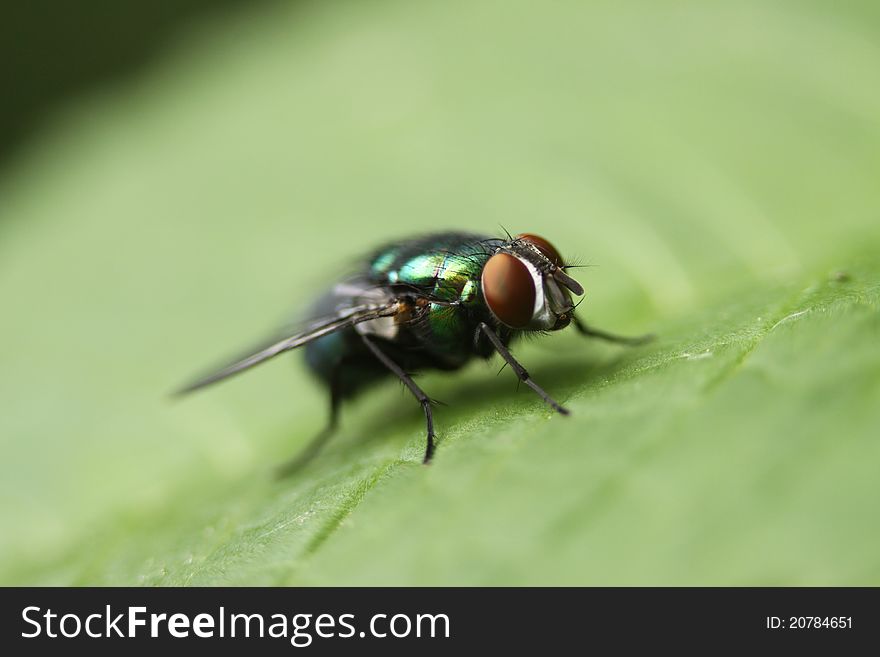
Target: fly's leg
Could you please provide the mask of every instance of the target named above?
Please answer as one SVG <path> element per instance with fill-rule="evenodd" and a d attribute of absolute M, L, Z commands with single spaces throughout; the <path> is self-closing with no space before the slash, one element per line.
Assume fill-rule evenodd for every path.
<path fill-rule="evenodd" d="M 655 339 L 654 334 L 647 334 L 640 336 L 631 337 L 618 335 L 591 328 L 580 320 L 577 316 L 573 316 L 573 322 L 578 332 L 585 336 L 600 339 L 609 342 L 629 346 L 636 346 L 648 343 Z"/>
<path fill-rule="evenodd" d="M 361 338 L 367 347 L 379 361 L 402 381 L 421 405 L 426 419 L 427 431 L 427 443 L 423 463 L 427 464 L 431 460 L 434 450 L 434 440 L 435 436 L 433 422 L 433 418 L 430 398 L 425 393 L 404 370 L 380 349 L 371 338 L 363 334 Z"/>
<path fill-rule="evenodd" d="M 283 478 L 291 475 L 298 471 L 314 458 L 334 433 L 338 425 L 339 413 L 342 399 L 341 378 L 343 363 L 341 361 L 332 368 L 329 387 L 330 401 L 328 424 L 315 436 L 301 452 L 285 463 L 278 467 L 275 475 L 279 478 Z"/>
<path fill-rule="evenodd" d="M 485 334 L 492 344 L 495 349 L 511 367 L 521 381 L 527 385 L 542 398 L 545 402 L 562 415 L 568 415 L 569 411 L 557 402 L 536 383 L 531 378 L 527 371 L 513 356 L 498 336 L 485 322 L 481 322 L 479 326 L 478 330 Z"/>

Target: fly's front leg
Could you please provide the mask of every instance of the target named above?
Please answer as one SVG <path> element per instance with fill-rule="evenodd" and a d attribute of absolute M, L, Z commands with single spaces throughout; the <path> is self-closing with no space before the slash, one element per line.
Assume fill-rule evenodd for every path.
<path fill-rule="evenodd" d="M 629 346 L 636 346 L 648 343 L 655 339 L 654 334 L 647 334 L 640 336 L 631 337 L 618 335 L 591 328 L 580 320 L 577 316 L 573 316 L 573 322 L 578 332 L 585 336 L 596 338 L 609 342 Z"/>
<path fill-rule="evenodd" d="M 480 331 L 485 334 L 492 344 L 495 349 L 511 367 L 521 381 L 527 385 L 541 397 L 545 402 L 562 415 L 568 415 L 569 411 L 557 402 L 536 383 L 531 378 L 527 371 L 513 356 L 495 332 L 485 322 L 481 322 L 478 329 L 478 335 Z"/>
<path fill-rule="evenodd" d="M 360 335 L 363 342 L 379 361 L 403 382 L 422 406 L 426 421 L 427 429 L 427 443 L 423 463 L 427 464 L 431 460 L 434 450 L 434 441 L 435 437 L 431 404 L 431 400 L 424 392 L 403 369 L 381 350 L 379 346 L 367 335 Z"/>

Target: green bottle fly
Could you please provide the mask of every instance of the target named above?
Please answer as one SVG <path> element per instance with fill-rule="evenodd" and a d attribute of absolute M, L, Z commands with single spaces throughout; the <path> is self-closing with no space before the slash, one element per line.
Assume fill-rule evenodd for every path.
<path fill-rule="evenodd" d="M 343 279 L 316 301 L 306 327 L 182 389 L 187 393 L 231 376 L 286 351 L 303 346 L 308 366 L 330 391 L 330 418 L 327 426 L 284 471 L 292 472 L 314 455 L 336 427 L 341 402 L 375 382 L 393 376 L 404 383 L 422 407 L 427 425 L 424 463 L 432 458 L 435 437 L 431 399 L 415 382 L 411 375 L 427 369 L 456 370 L 475 357 L 487 360 L 497 351 L 517 376 L 557 412 L 568 415 L 568 411 L 545 392 L 511 354 L 508 346 L 522 333 L 555 331 L 572 324 L 584 335 L 626 344 L 640 344 L 651 337 L 626 338 L 592 329 L 576 316 L 572 295 L 581 296 L 584 288 L 565 272 L 570 268 L 550 242 L 532 233 L 498 238 L 456 232 L 444 232 L 392 243 L 377 250 L 354 275 Z"/>

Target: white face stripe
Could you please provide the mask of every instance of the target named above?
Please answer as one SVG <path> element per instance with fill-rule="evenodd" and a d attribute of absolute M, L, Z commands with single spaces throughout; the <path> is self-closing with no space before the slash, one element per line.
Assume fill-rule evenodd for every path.
<path fill-rule="evenodd" d="M 523 258 L 518 258 L 527 268 L 531 275 L 535 290 L 535 299 L 532 318 L 528 328 L 539 329 L 547 329 L 551 328 L 555 325 L 556 319 L 550 309 L 545 296 L 544 285 L 544 276 L 535 265 Z"/>

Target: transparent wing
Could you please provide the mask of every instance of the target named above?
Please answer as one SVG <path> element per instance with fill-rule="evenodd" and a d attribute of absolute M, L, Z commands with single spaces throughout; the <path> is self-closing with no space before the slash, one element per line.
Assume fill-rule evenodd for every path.
<path fill-rule="evenodd" d="M 352 307 L 339 314 L 315 320 L 304 330 L 278 340 L 234 362 L 175 391 L 174 396 L 184 395 L 235 375 L 282 353 L 304 345 L 328 334 L 377 318 L 392 316 L 399 312 L 399 302 L 395 300 L 384 303 L 366 304 Z"/>

